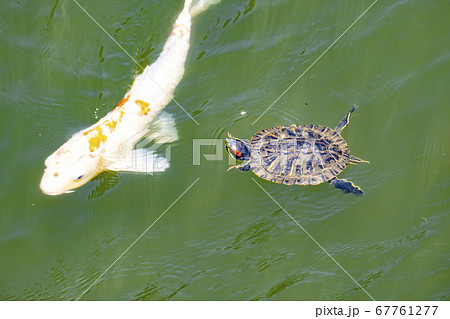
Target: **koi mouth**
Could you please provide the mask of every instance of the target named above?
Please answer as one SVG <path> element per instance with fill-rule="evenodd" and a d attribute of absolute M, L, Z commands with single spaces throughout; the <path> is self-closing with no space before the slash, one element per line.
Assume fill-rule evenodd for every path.
<path fill-rule="evenodd" d="M 66 193 L 70 193 L 74 192 L 73 190 L 69 191 L 65 191 L 59 192 L 50 191 L 46 190 L 41 187 L 41 191 L 45 194 L 47 195 L 54 196 L 60 195 Z"/>
<path fill-rule="evenodd" d="M 48 183 L 46 182 L 45 173 L 44 176 L 41 181 L 40 186 L 41 191 L 46 195 L 55 196 L 67 193 L 72 193 L 76 191 L 74 190 L 61 190 L 53 189 L 50 187 L 48 187 Z"/>

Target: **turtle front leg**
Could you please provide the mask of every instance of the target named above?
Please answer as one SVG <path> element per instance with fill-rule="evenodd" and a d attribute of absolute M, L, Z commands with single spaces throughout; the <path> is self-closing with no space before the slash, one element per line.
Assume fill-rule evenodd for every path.
<path fill-rule="evenodd" d="M 335 178 L 331 180 L 330 179 L 329 183 L 337 188 L 341 190 L 345 193 L 352 193 L 356 195 L 361 196 L 363 195 L 363 192 L 360 187 L 359 187 L 355 185 L 350 181 L 348 181 L 344 179 L 339 179 Z"/>
<path fill-rule="evenodd" d="M 234 165 L 229 167 L 227 170 L 228 171 L 232 169 L 237 169 L 241 171 L 248 171 L 250 168 L 250 161 L 247 161 L 239 165 Z"/>

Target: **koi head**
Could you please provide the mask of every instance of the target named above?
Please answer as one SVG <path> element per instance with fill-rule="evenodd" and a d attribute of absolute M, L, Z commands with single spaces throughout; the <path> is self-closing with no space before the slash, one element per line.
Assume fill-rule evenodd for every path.
<path fill-rule="evenodd" d="M 91 152 L 89 148 L 89 141 L 86 135 L 79 132 L 52 154 L 45 160 L 45 168 L 43 176 L 41 180 L 40 187 L 43 193 L 49 195 L 58 195 L 71 192 L 75 189 L 85 184 L 102 171 L 101 148 Z"/>

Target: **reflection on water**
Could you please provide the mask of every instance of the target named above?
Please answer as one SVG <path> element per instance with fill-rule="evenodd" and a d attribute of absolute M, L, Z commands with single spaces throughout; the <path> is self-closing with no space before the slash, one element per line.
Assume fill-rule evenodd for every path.
<path fill-rule="evenodd" d="M 91 193 L 88 197 L 88 199 L 93 199 L 98 198 L 105 194 L 107 191 L 119 183 L 120 174 L 117 172 L 107 171 L 109 172 L 104 172 L 93 179 L 92 182 L 99 180 L 99 184 L 93 189 Z"/>

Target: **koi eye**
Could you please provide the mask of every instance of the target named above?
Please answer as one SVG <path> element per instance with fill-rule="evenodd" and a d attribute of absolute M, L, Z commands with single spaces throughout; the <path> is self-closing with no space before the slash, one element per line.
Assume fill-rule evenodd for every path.
<path fill-rule="evenodd" d="M 82 179 L 84 175 L 80 175 L 80 176 L 76 178 L 77 181 Z"/>

